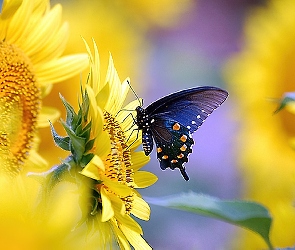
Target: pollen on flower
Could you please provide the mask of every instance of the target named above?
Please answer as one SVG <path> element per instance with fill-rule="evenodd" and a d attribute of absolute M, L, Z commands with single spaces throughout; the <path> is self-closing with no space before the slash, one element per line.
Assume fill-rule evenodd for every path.
<path fill-rule="evenodd" d="M 124 133 L 121 128 L 119 123 L 114 119 L 110 113 L 104 111 L 104 117 L 105 123 L 103 129 L 108 132 L 111 142 L 111 151 L 108 155 L 105 160 L 105 165 L 106 169 L 105 172 L 105 176 L 121 184 L 127 185 L 129 187 L 133 188 L 133 171 L 131 161 L 131 154 L 126 143 L 126 138 Z M 118 197 L 124 202 L 125 206 L 126 213 L 130 212 L 132 208 L 133 196 L 134 195 L 130 195 L 126 197 Z"/>
<path fill-rule="evenodd" d="M 4 42 L 0 42 L 0 115 L 1 119 L 0 126 L 0 155 L 4 168 L 10 172 L 17 172 L 27 157 L 33 141 L 37 122 L 37 118 L 40 108 L 40 92 L 35 79 L 29 59 L 24 54 L 20 49 L 13 45 Z"/>

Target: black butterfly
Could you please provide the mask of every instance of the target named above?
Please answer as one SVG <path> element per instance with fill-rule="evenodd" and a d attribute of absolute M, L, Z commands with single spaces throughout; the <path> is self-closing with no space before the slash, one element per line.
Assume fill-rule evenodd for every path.
<path fill-rule="evenodd" d="M 137 116 L 135 120 L 139 130 L 142 130 L 142 142 L 145 155 L 149 155 L 153 149 L 153 140 L 155 141 L 157 149 L 157 157 L 160 163 L 161 169 L 171 168 L 172 169 L 179 168 L 182 175 L 185 180 L 190 180 L 185 170 L 184 163 L 188 162 L 188 156 L 192 151 L 192 146 L 194 142 L 192 138 L 192 133 L 196 131 L 203 123 L 208 116 L 225 101 L 228 95 L 227 91 L 214 87 L 208 86 L 192 88 L 173 93 L 162 98 L 152 103 L 145 109 L 140 106 L 136 107 Z"/>

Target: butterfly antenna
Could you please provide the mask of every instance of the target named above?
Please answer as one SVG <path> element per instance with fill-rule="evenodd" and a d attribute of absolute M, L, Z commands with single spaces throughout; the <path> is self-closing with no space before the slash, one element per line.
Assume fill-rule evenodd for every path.
<path fill-rule="evenodd" d="M 132 87 L 128 79 L 127 82 L 131 90 L 135 96 L 137 100 L 138 100 L 140 105 L 138 106 L 142 107 L 143 106 L 143 102 L 141 102 L 139 97 L 136 93 L 134 89 Z"/>

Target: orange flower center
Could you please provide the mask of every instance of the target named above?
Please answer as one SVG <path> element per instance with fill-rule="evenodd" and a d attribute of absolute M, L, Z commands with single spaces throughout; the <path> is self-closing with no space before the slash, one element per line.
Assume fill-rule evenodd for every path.
<path fill-rule="evenodd" d="M 10 172 L 17 172 L 23 164 L 27 157 L 30 150 L 36 129 L 37 118 L 40 108 L 40 89 L 36 86 L 36 82 L 30 61 L 22 51 L 14 45 L 8 44 L 5 42 L 0 42 L 0 66 L 1 70 L 0 79 L 0 114 L 1 118 L 0 123 L 0 154 L 2 165 L 2 169 L 7 170 Z"/>

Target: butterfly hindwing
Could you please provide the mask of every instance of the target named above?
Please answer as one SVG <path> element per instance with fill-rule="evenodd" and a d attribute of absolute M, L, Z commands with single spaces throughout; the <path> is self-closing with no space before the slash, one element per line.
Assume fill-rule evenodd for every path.
<path fill-rule="evenodd" d="M 179 168 L 185 180 L 189 179 L 185 171 L 184 163 L 188 162 L 188 156 L 192 151 L 192 146 L 194 143 L 189 129 L 175 121 L 171 120 L 165 120 L 157 119 L 151 126 L 151 130 L 156 144 L 157 150 L 157 157 L 160 163 L 161 169 L 171 168 L 172 169 Z"/>

